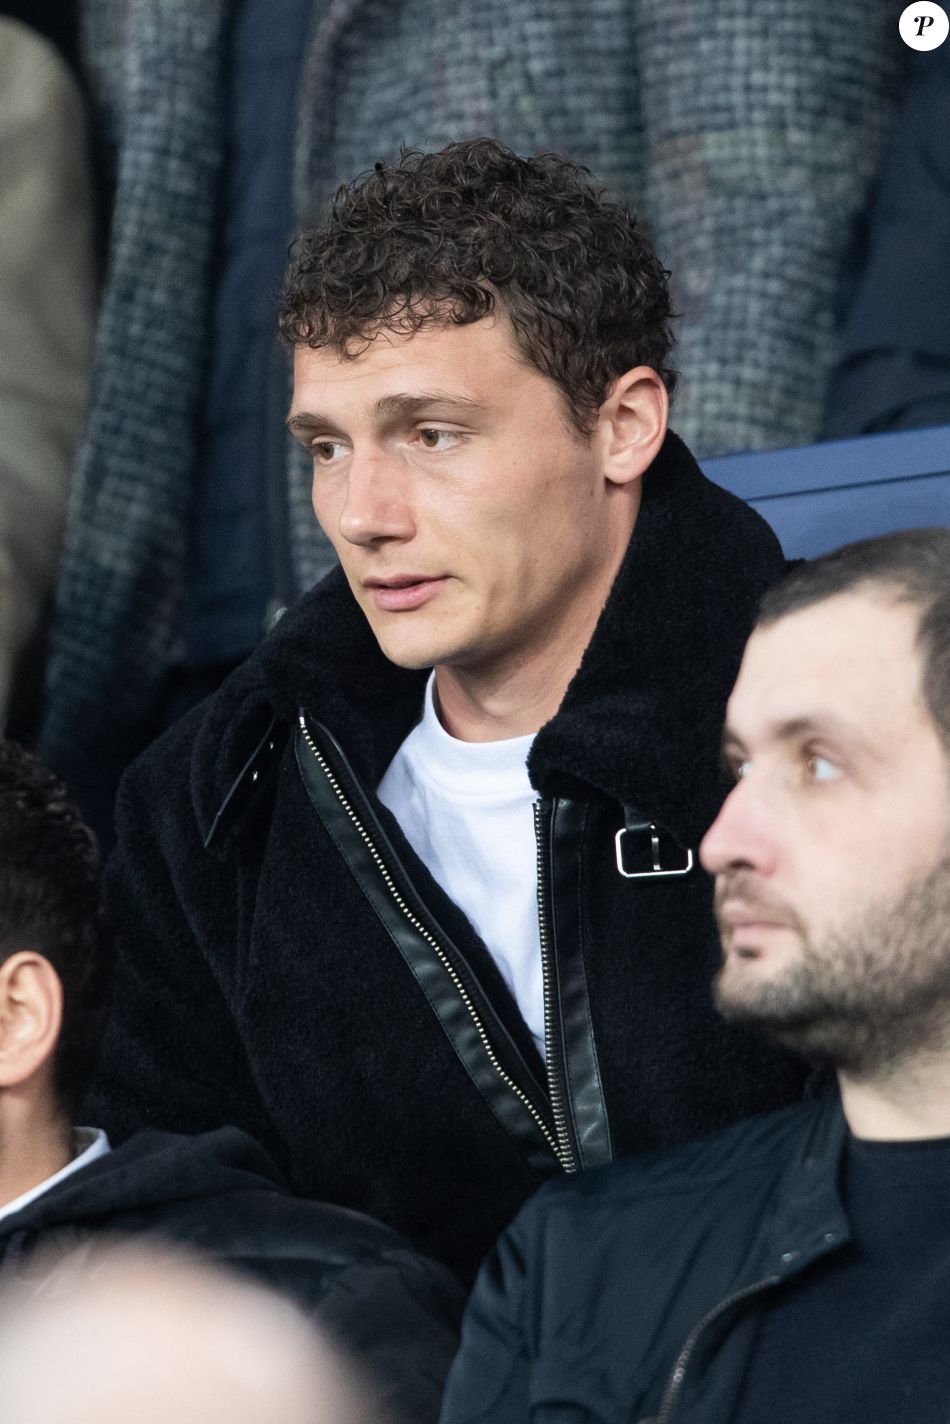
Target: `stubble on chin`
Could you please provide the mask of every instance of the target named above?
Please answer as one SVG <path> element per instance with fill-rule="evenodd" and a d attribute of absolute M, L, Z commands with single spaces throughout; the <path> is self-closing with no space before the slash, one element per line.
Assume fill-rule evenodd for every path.
<path fill-rule="evenodd" d="M 718 1010 L 728 1022 L 747 1027 L 811 1062 L 827 1063 L 859 1079 L 878 1075 L 909 1059 L 950 1047 L 950 848 L 929 872 L 913 882 L 894 902 L 867 905 L 848 927 L 835 927 L 814 944 L 803 931 L 801 957 L 771 979 L 761 976 L 744 984 L 726 962 L 713 983 Z"/>

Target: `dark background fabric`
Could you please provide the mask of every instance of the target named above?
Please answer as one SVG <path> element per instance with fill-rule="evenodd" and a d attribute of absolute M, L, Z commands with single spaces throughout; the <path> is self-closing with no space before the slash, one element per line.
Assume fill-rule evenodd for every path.
<path fill-rule="evenodd" d="M 950 144 L 950 49 L 946 46 L 914 56 L 904 100 L 891 135 L 875 195 L 861 223 L 842 300 L 844 310 L 839 361 L 830 380 L 824 436 L 832 438 L 950 423 Z"/>
<path fill-rule="evenodd" d="M 292 161 L 299 75 L 314 10 L 313 0 L 242 0 L 234 9 L 228 31 L 223 87 L 227 111 L 226 134 L 210 338 L 211 359 L 195 465 L 193 514 L 182 617 L 183 663 L 193 666 L 235 661 L 247 655 L 265 632 L 268 609 L 276 585 L 270 534 L 269 487 L 282 477 L 282 468 L 273 469 L 272 431 L 281 429 L 286 411 L 287 357 L 277 342 L 277 308 L 293 230 Z"/>

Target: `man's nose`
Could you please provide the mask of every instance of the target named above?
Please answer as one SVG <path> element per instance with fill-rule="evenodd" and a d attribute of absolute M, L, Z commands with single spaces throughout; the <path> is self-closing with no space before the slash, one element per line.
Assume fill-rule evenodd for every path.
<path fill-rule="evenodd" d="M 384 453 L 374 452 L 351 460 L 345 500 L 339 515 L 339 531 L 343 538 L 355 545 L 365 546 L 381 540 L 410 540 L 415 532 L 415 524 L 404 483 L 404 473 L 398 461 L 387 458 Z"/>
<path fill-rule="evenodd" d="M 732 868 L 749 868 L 766 875 L 774 868 L 776 859 L 776 843 L 774 833 L 775 808 L 770 808 L 762 789 L 750 777 L 743 777 L 732 790 L 700 845 L 700 859 L 705 869 L 714 876 Z"/>

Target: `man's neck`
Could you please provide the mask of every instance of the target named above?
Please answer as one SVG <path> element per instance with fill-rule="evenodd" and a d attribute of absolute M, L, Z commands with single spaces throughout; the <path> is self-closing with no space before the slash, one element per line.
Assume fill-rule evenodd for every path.
<path fill-rule="evenodd" d="M 919 1140 L 950 1136 L 950 1055 L 944 1054 L 927 1060 L 893 1067 L 886 1073 L 864 1079 L 854 1078 L 843 1072 L 838 1073 L 843 1109 L 850 1128 L 857 1137 L 870 1140 Z"/>
<path fill-rule="evenodd" d="M 54 1111 L 31 1114 L 11 1108 L 0 1102 L 0 1206 L 5 1205 L 53 1176 L 69 1163 L 73 1155 L 73 1141 L 71 1125 L 63 1115 Z"/>
<path fill-rule="evenodd" d="M 554 689 L 549 685 L 525 686 L 520 678 L 499 676 L 489 680 L 455 669 L 441 667 L 436 669 L 435 688 L 435 704 L 439 719 L 446 731 L 459 740 L 470 742 L 502 741 L 535 733 L 557 711 L 570 678 L 560 680 Z"/>

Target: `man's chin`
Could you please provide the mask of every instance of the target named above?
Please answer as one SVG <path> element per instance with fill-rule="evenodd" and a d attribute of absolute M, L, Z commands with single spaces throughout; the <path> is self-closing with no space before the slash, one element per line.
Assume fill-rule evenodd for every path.
<path fill-rule="evenodd" d="M 381 650 L 387 659 L 396 666 L 407 671 L 418 671 L 430 669 L 439 661 L 438 657 L 430 652 L 420 649 L 408 649 L 397 646 L 390 647 L 380 641 Z"/>
<path fill-rule="evenodd" d="M 717 1010 L 727 1022 L 749 1027 L 770 1035 L 777 1031 L 781 1032 L 784 1026 L 799 1023 L 801 1012 L 793 987 L 779 977 L 768 975 L 757 961 L 747 961 L 730 955 L 713 982 L 713 995 Z"/>
<path fill-rule="evenodd" d="M 421 624 L 415 629 L 409 626 L 408 620 L 401 626 L 371 620 L 371 627 L 381 651 L 388 660 L 398 667 L 408 670 L 423 670 L 446 664 L 458 665 L 466 662 L 467 648 L 463 641 L 433 628 L 426 629 Z"/>
<path fill-rule="evenodd" d="M 419 670 L 431 668 L 441 661 L 445 651 L 444 640 L 425 634 L 425 629 L 412 630 L 409 626 L 396 627 L 384 620 L 370 619 L 370 625 L 380 649 L 386 658 L 396 666 L 408 670 Z"/>
<path fill-rule="evenodd" d="M 713 992 L 717 1008 L 722 1016 L 730 1020 L 753 1015 L 777 995 L 782 998 L 782 986 L 759 955 L 747 956 L 733 951 L 728 952 L 713 982 Z"/>
<path fill-rule="evenodd" d="M 849 1040 L 855 1030 L 834 1011 L 806 1001 L 789 984 L 777 981 L 738 984 L 718 975 L 714 985 L 714 997 L 717 1009 L 724 1020 L 736 1027 L 746 1029 L 760 1038 L 813 1064 L 829 1063 L 833 1066 L 848 1058 Z"/>

